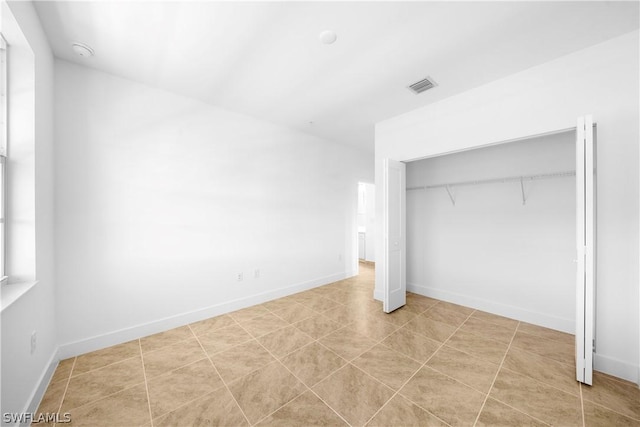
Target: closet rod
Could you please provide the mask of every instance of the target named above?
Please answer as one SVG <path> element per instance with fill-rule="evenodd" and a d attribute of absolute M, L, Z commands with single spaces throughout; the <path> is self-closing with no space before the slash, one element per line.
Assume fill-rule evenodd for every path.
<path fill-rule="evenodd" d="M 442 184 L 429 185 L 414 187 L 408 187 L 406 191 L 422 190 L 436 188 L 478 185 L 492 183 L 501 183 L 514 182 L 531 181 L 541 179 L 545 179 L 566 177 L 575 176 L 576 172 L 574 171 L 563 171 L 565 172 L 560 172 L 541 174 L 518 176 L 513 176 L 501 178 L 486 179 L 482 180 L 466 181 Z"/>

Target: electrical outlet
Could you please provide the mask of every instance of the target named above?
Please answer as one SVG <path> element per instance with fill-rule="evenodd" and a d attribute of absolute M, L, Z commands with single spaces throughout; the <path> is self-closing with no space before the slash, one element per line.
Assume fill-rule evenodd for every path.
<path fill-rule="evenodd" d="M 240 271 L 237 275 L 237 281 L 243 281 L 243 273 L 241 272 Z"/>
<path fill-rule="evenodd" d="M 33 354 L 35 353 L 37 341 L 37 332 L 35 331 L 33 331 L 31 335 L 30 344 L 30 353 Z"/>
<path fill-rule="evenodd" d="M 254 272 L 254 278 L 256 278 L 256 279 L 260 277 L 260 271 L 259 269 L 255 269 Z"/>

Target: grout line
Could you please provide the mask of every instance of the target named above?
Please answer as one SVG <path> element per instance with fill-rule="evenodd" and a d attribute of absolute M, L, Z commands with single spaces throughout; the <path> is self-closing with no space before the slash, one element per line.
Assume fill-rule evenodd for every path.
<path fill-rule="evenodd" d="M 148 407 L 151 425 L 151 427 L 153 427 L 153 416 L 151 408 L 151 401 L 149 391 L 148 384 L 144 362 L 144 357 L 143 353 L 140 339 L 138 339 L 138 343 L 140 354 L 142 364 L 142 368 L 143 374 L 146 393 L 147 397 Z"/>
<path fill-rule="evenodd" d="M 57 412 L 59 415 L 62 410 L 62 406 L 72 377 L 74 367 L 75 368 L 77 357 L 74 357 L 74 358 L 71 369 L 69 373 L 69 377 L 67 378 L 67 382 L 60 401 Z M 54 423 L 53 427 L 56 427 L 54 426 L 58 423 Z M 50 383 L 47 388 L 47 390 L 50 386 Z M 54 374 L 55 376 L 55 372 L 54 370 Z M 46 389 L 45 392 L 46 394 Z"/>
<path fill-rule="evenodd" d="M 460 329 L 472 315 L 476 310 L 473 310 L 467 317 L 440 345 L 427 359 L 402 385 L 398 387 L 398 389 L 381 407 L 374 413 L 372 417 L 367 420 L 367 424 L 383 409 L 387 406 L 390 401 L 398 395 L 404 386 L 410 382 L 426 365 L 433 357 L 433 356 L 439 352 L 448 340 L 460 330 Z M 434 416 L 440 420 L 441 418 L 419 405 L 415 402 L 403 395 L 402 396 L 430 414 Z"/>
<path fill-rule="evenodd" d="M 486 394 L 485 398 L 479 411 L 474 422 L 474 427 L 478 422 L 478 421 L 487 401 L 492 390 L 494 386 L 496 380 L 503 367 L 505 361 L 518 330 L 520 323 L 519 321 L 514 330 L 512 336 L 506 351 L 500 363 L 498 370 L 497 370 L 490 387 Z"/>
<path fill-rule="evenodd" d="M 192 330 L 192 332 L 196 337 L 196 339 L 202 350 L 205 354 L 211 365 L 214 369 L 217 375 L 218 375 L 227 391 L 234 401 L 244 417 L 248 424 L 251 425 L 251 424 L 247 416 L 235 397 L 229 388 L 226 382 L 211 359 L 210 355 L 208 353 L 200 341 L 196 334 Z M 202 396 L 198 397 L 201 398 Z M 196 400 L 198 399 L 193 399 Z"/>

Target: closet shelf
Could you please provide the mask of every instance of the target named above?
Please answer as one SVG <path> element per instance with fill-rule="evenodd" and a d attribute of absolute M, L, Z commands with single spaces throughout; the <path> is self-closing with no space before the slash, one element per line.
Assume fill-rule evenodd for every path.
<path fill-rule="evenodd" d="M 405 190 L 410 191 L 438 188 L 446 188 L 478 185 L 494 183 L 504 183 L 515 182 L 532 181 L 542 179 L 548 179 L 575 176 L 576 173 L 574 169 L 573 171 L 568 171 L 542 174 L 515 176 L 468 181 L 464 181 L 448 183 L 411 187 L 409 187 Z"/>
<path fill-rule="evenodd" d="M 466 181 L 447 183 L 421 186 L 417 187 L 409 187 L 405 190 L 410 191 L 440 188 L 445 188 L 453 205 L 456 206 L 456 200 L 455 193 L 453 190 L 454 187 L 469 186 L 494 183 L 502 183 L 519 182 L 522 194 L 522 204 L 525 205 L 526 203 L 525 181 L 531 181 L 543 179 L 547 179 L 569 177 L 576 175 L 576 171 L 565 171 L 563 172 L 559 172 L 542 174 L 515 176 L 480 180 Z"/>

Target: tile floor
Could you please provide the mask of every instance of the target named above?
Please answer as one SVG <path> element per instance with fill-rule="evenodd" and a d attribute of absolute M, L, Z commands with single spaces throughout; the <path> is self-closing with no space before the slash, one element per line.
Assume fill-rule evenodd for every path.
<path fill-rule="evenodd" d="M 456 426 L 460 425 L 495 426 L 547 425 L 570 426 L 640 426 L 640 390 L 633 384 L 596 372 L 593 387 L 581 386 L 574 380 L 573 336 L 409 293 L 406 306 L 389 315 L 382 312 L 381 304 L 373 300 L 373 267 L 362 264 L 360 276 L 59 362 L 39 409 L 40 413 L 70 412 L 73 426 L 236 426 L 249 425 Z"/>

